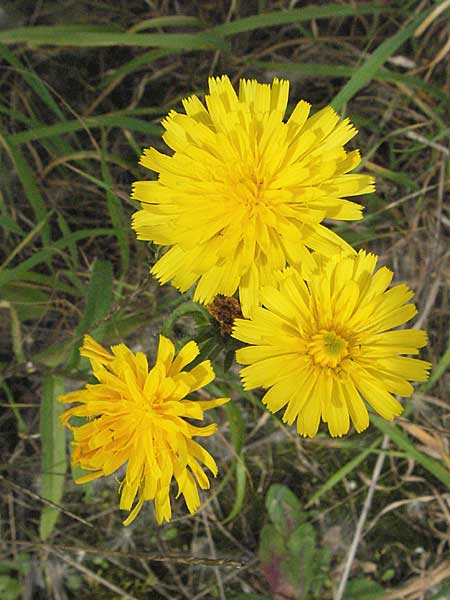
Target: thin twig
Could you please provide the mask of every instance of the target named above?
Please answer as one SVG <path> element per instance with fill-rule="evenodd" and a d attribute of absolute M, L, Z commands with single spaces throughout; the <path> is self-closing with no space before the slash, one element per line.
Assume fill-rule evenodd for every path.
<path fill-rule="evenodd" d="M 211 533 L 207 516 L 203 510 L 202 518 L 204 525 L 209 547 L 211 552 L 212 558 L 216 559 L 216 552 L 214 542 Z M 219 592 L 221 600 L 226 600 L 220 571 L 218 567 L 213 568 L 217 582 Z"/>
<path fill-rule="evenodd" d="M 30 497 L 34 500 L 36 500 L 61 512 L 67 516 L 79 522 L 88 527 L 93 528 L 94 526 L 90 523 L 72 512 L 67 510 L 58 504 L 51 501 L 36 493 L 31 491 L 24 487 L 19 485 L 12 482 L 0 474 L 0 481 L 8 486 L 17 492 L 21 493 Z"/>
<path fill-rule="evenodd" d="M 127 600 L 139 600 L 135 597 L 127 593 L 121 588 L 112 583 L 106 579 L 100 576 L 90 569 L 66 556 L 62 553 L 54 550 L 54 548 L 49 547 L 50 550 L 64 562 L 68 564 L 85 575 L 89 579 L 94 580 L 113 592 L 119 594 L 120 598 L 123 598 Z"/>
<path fill-rule="evenodd" d="M 348 553 L 344 569 L 336 596 L 334 600 L 342 600 L 350 572 L 356 553 L 362 534 L 363 529 L 370 509 L 378 480 L 379 479 L 386 455 L 384 451 L 386 450 L 389 444 L 389 437 L 385 434 L 381 447 L 383 451 L 378 457 L 374 468 L 369 488 L 358 523 L 356 528 L 354 537 Z"/>

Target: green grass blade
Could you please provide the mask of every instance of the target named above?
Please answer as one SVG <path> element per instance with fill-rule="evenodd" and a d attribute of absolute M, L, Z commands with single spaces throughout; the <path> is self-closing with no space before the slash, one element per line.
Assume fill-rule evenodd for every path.
<path fill-rule="evenodd" d="M 158 125 L 141 119 L 125 116 L 112 114 L 110 115 L 102 115 L 94 117 L 89 117 L 85 119 L 74 120 L 56 124 L 36 127 L 8 136 L 7 140 L 10 145 L 15 146 L 32 141 L 53 137 L 58 137 L 67 133 L 82 130 L 101 127 L 112 127 L 128 129 L 146 134 L 150 136 L 160 136 L 162 132 L 162 128 Z"/>
<path fill-rule="evenodd" d="M 375 441 L 375 442 L 365 449 L 335 472 L 313 495 L 308 502 L 308 506 L 317 501 L 320 497 L 331 489 L 356 468 L 381 442 L 381 437 Z"/>
<path fill-rule="evenodd" d="M 79 267 L 78 253 L 76 244 L 73 240 L 68 242 L 67 247 L 70 255 L 71 263 L 74 273 Z M 61 213 L 57 213 L 57 218 L 58 226 L 62 234 L 63 240 L 66 236 L 70 241 L 72 232 L 69 227 L 69 226 Z"/>
<path fill-rule="evenodd" d="M 64 484 L 64 477 L 67 467 L 65 432 L 60 423 L 58 417 L 64 410 L 63 405 L 56 401 L 56 397 L 64 392 L 63 379 L 59 377 L 48 374 L 43 377 L 42 399 L 40 411 L 40 428 L 42 452 L 42 466 L 41 493 L 42 497 L 58 505 L 62 499 Z M 46 540 L 52 532 L 59 514 L 58 509 L 52 506 L 45 505 L 41 511 L 39 528 L 41 540 Z"/>
<path fill-rule="evenodd" d="M 39 274 L 30 273 L 30 269 L 50 259 L 53 254 L 61 251 L 72 243 L 86 238 L 106 235 L 107 236 L 114 235 L 114 229 L 110 228 L 98 228 L 90 229 L 80 230 L 68 235 L 54 243 L 50 246 L 34 253 L 31 257 L 23 261 L 16 267 L 4 270 L 0 272 L 0 287 L 11 282 L 16 282 L 21 280 L 34 281 L 42 281 L 48 278 Z M 51 286 L 56 284 L 52 281 Z M 60 288 L 62 292 L 64 288 Z"/>
<path fill-rule="evenodd" d="M 431 374 L 430 379 L 421 386 L 421 391 L 427 391 L 433 387 L 450 367 L 450 345 Z"/>
<path fill-rule="evenodd" d="M 49 217 L 49 211 L 47 210 L 45 201 L 38 187 L 32 170 L 20 149 L 16 148 L 8 142 L 8 140 L 0 134 L 0 144 L 4 145 L 15 167 L 15 169 L 35 216 L 36 222 L 45 222 Z M 42 239 L 44 246 L 50 242 L 50 232 L 47 222 L 42 229 Z"/>
<path fill-rule="evenodd" d="M 14 257 L 18 255 L 33 239 L 43 228 L 47 223 L 51 213 L 48 213 L 46 217 L 32 229 L 29 233 L 25 235 L 21 241 L 13 250 L 0 266 L 0 272 L 5 269 L 8 264 L 12 261 Z"/>
<path fill-rule="evenodd" d="M 248 60 L 247 63 L 254 67 L 260 68 L 269 71 L 277 71 L 281 75 L 292 73 L 305 77 L 317 78 L 319 77 L 336 79 L 337 78 L 343 78 L 347 79 L 352 77 L 358 69 L 358 67 L 346 65 L 340 65 L 316 63 L 298 63 L 263 61 L 256 61 Z M 410 76 L 394 72 L 384 67 L 374 74 L 373 79 L 381 81 L 402 83 L 410 87 L 420 89 L 442 101 L 447 102 L 447 97 L 443 91 L 436 86 L 429 83 L 417 77 Z"/>
<path fill-rule="evenodd" d="M 131 28 L 128 32 L 136 33 L 140 31 L 162 27 L 181 26 L 204 27 L 205 23 L 200 19 L 191 16 L 175 15 L 169 16 L 157 17 L 144 20 L 138 23 Z"/>
<path fill-rule="evenodd" d="M 99 30 L 93 31 L 85 26 L 72 25 L 64 26 L 39 26 L 25 27 L 0 31 L 0 42 L 6 45 L 24 43 L 33 46 L 63 46 L 86 47 L 133 46 L 138 46 L 177 49 L 187 51 L 203 49 L 215 49 L 226 50 L 228 47 L 224 39 L 218 32 L 206 31 L 193 34 L 181 33 L 145 34 L 115 32 Z"/>
<path fill-rule="evenodd" d="M 145 52 L 135 57 L 112 71 L 112 73 L 108 73 L 101 81 L 100 86 L 103 87 L 107 85 L 114 80 L 121 80 L 126 76 L 141 68 L 144 68 L 156 60 L 164 57 L 179 54 L 183 50 L 153 50 L 155 49 Z"/>
<path fill-rule="evenodd" d="M 17 70 L 32 90 L 40 97 L 43 102 L 59 119 L 64 120 L 65 117 L 57 103 L 51 95 L 46 85 L 34 71 L 29 66 L 25 67 L 16 56 L 4 45 L 0 44 L 0 58 L 9 64 Z"/>
<path fill-rule="evenodd" d="M 356 71 L 351 78 L 340 90 L 331 103 L 335 110 L 339 112 L 343 109 L 344 105 L 350 101 L 361 89 L 368 85 L 383 65 L 414 33 L 417 28 L 432 10 L 432 8 L 423 12 L 398 31 L 396 34 L 382 42 L 378 47 Z"/>
<path fill-rule="evenodd" d="M 65 117 L 58 104 L 51 95 L 48 84 L 43 81 L 38 75 L 29 65 L 24 66 L 15 55 L 4 45 L 0 43 L 0 58 L 11 65 L 23 78 L 28 85 L 36 94 L 47 108 L 61 121 L 65 121 Z M 60 154 L 66 154 L 71 151 L 71 147 L 67 140 L 60 138 L 54 138 L 51 143 L 51 150 Z M 5 107 L 7 112 L 14 118 L 21 122 L 29 122 L 28 128 L 36 124 L 37 119 L 33 116 L 31 119 L 22 114 L 17 111 L 12 111 Z M 32 101 L 31 105 L 32 107 L 36 104 Z"/>
<path fill-rule="evenodd" d="M 450 472 L 440 463 L 436 460 L 428 456 L 416 448 L 414 444 L 410 441 L 409 437 L 394 424 L 388 422 L 378 415 L 372 414 L 370 419 L 382 433 L 386 435 L 413 460 L 417 462 L 431 474 L 438 479 L 448 487 L 450 487 Z"/>
<path fill-rule="evenodd" d="M 294 24 L 307 21 L 314 19 L 338 17 L 372 14 L 377 14 L 382 10 L 380 6 L 368 5 L 359 7 L 347 6 L 336 4 L 330 4 L 326 6 L 310 6 L 303 8 L 281 11 L 277 11 L 246 17 L 214 27 L 213 31 L 226 36 L 281 25 Z"/>
<path fill-rule="evenodd" d="M 8 215 L 4 211 L 0 216 L 0 226 L 8 233 L 14 233 L 23 236 L 27 235 L 24 230 Z"/>
<path fill-rule="evenodd" d="M 119 246 L 121 261 L 121 272 L 124 276 L 128 270 L 129 264 L 130 250 L 128 240 L 128 235 L 130 231 L 129 220 L 123 209 L 120 199 L 113 193 L 112 188 L 113 184 L 110 172 L 106 158 L 106 153 L 102 151 L 101 161 L 102 179 L 108 187 L 106 193 L 107 205 L 111 220 L 113 225 Z M 103 134 L 103 148 L 106 143 L 106 136 Z"/>
<path fill-rule="evenodd" d="M 246 478 L 247 474 L 245 464 L 243 458 L 243 447 L 245 431 L 245 422 L 241 410 L 238 405 L 231 402 L 223 406 L 230 426 L 231 440 L 232 444 L 236 453 L 235 462 L 235 499 L 231 510 L 222 523 L 224 524 L 235 518 L 240 512 L 244 503 L 246 486 Z M 221 394 L 220 388 L 217 388 L 217 393 Z"/>
<path fill-rule="evenodd" d="M 41 320 L 51 307 L 51 298 L 50 294 L 29 285 L 22 285 L 18 284 L 10 284 L 2 287 L 1 292 L 1 298 L 11 304 L 16 310 L 19 321 Z"/>
<path fill-rule="evenodd" d="M 19 408 L 16 405 L 13 394 L 11 390 L 6 381 L 0 381 L 0 387 L 4 392 L 6 396 L 8 403 L 16 419 L 17 423 L 17 427 L 18 433 L 23 434 L 26 432 L 27 427 L 25 422 L 21 415 Z"/>

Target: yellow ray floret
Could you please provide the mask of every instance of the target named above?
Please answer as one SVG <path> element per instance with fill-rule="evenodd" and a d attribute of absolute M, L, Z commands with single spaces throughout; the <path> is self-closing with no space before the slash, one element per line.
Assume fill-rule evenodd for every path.
<path fill-rule="evenodd" d="M 330 106 L 309 117 L 310 105 L 304 101 L 298 102 L 287 122 L 284 118 L 288 100 L 289 81 L 274 79 L 272 84 L 261 84 L 253 80 L 240 80 L 238 94 L 227 77 L 209 79 L 209 93 L 205 97 L 205 105 L 195 96 L 183 100 L 185 115 L 172 110 L 162 122 L 165 132 L 162 138 L 173 152 L 169 156 L 153 148 L 145 150 L 139 163 L 158 174 L 157 181 L 137 181 L 133 187 L 133 197 L 141 201 L 142 209 L 134 214 L 132 224 L 138 238 L 166 246 L 167 251 L 150 270 L 161 283 L 170 282 L 183 292 L 195 284 L 194 300 L 207 304 L 218 294 L 232 296 L 238 288 L 243 312 L 246 317 L 258 302 L 260 286 L 274 284 L 274 273 L 289 265 L 300 267 L 311 265 L 310 249 L 329 254 L 351 249 L 340 237 L 321 224 L 324 219 L 353 220 L 361 218 L 362 206 L 343 198 L 368 193 L 374 190 L 373 178 L 367 175 L 350 173 L 360 162 L 359 151 L 345 152 L 344 145 L 358 133 L 348 119 L 341 120 Z"/>
<path fill-rule="evenodd" d="M 217 476 L 217 466 L 210 453 L 194 440 L 193 436 L 209 436 L 216 431 L 215 423 L 199 428 L 186 419 L 203 420 L 205 411 L 228 402 L 229 397 L 210 400 L 190 400 L 186 396 L 211 382 L 215 375 L 209 361 L 204 361 L 189 371 L 183 369 L 197 357 L 199 351 L 196 343 L 192 341 L 186 344 L 175 357 L 175 347 L 170 340 L 161 335 L 155 366 L 149 370 L 146 356 L 139 351 L 135 354 L 123 344 L 111 346 L 111 354 L 89 336 L 85 336 L 80 354 L 89 358 L 98 383 L 59 397 L 59 401 L 66 403 L 80 403 L 61 414 L 62 423 L 73 431 L 72 464 L 93 472 L 78 479 L 78 484 L 111 474 L 123 465 L 127 464 L 125 478 L 120 487 L 120 508 L 131 512 L 123 524 L 127 525 L 135 519 L 145 501 L 154 501 L 158 523 L 171 518 L 170 489 L 173 478 L 178 483 L 178 495 L 183 495 L 189 511 L 193 513 L 201 506 L 198 488 L 209 489 L 209 480 L 199 463 L 204 464 L 213 475 Z M 86 417 L 90 420 L 81 426 L 72 426 L 70 420 L 72 416 Z"/>
<path fill-rule="evenodd" d="M 295 421 L 299 435 L 312 437 L 316 435 L 321 420 L 327 423 L 331 436 L 342 436 L 348 432 L 351 420 L 359 433 L 369 425 L 369 416 L 364 400 L 383 417 L 390 421 L 404 410 L 395 395 L 408 397 L 414 392 L 410 381 L 426 381 L 431 363 L 401 355 L 414 354 L 427 343 L 426 331 L 409 329 L 391 330 L 407 322 L 416 312 L 415 306 L 408 302 L 414 294 L 403 284 L 388 289 L 393 273 L 384 266 L 374 273 L 378 257 L 361 251 L 357 254 L 335 255 L 328 259 L 318 256 L 315 266 L 305 280 L 292 266 L 280 274 L 276 285 L 263 288 L 261 295 L 263 306 L 256 308 L 250 319 L 236 319 L 233 332 L 234 337 L 250 345 L 236 351 L 237 362 L 246 365 L 240 373 L 246 390 L 262 386 L 268 389 L 262 400 L 272 413 L 284 408 L 283 420 L 291 426 Z"/>

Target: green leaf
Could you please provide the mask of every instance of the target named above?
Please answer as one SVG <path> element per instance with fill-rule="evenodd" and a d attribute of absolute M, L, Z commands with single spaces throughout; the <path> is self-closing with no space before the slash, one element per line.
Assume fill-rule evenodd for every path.
<path fill-rule="evenodd" d="M 58 418 L 64 409 L 63 405 L 56 400 L 57 396 L 63 394 L 64 390 L 62 377 L 45 374 L 43 383 L 40 413 L 41 455 L 42 466 L 41 487 L 41 496 L 58 505 L 62 499 L 64 484 L 64 477 L 67 467 L 65 432 L 60 423 Z M 41 513 L 39 530 L 41 540 L 46 540 L 53 531 L 59 512 L 56 507 L 44 505 Z"/>
<path fill-rule="evenodd" d="M 2 600 L 16 600 L 21 597 L 22 588 L 19 582 L 14 578 L 7 575 L 0 575 L 0 593 Z"/>
<path fill-rule="evenodd" d="M 231 437 L 231 443 L 234 449 L 233 458 L 230 467 L 218 486 L 218 490 L 222 490 L 235 474 L 236 484 L 233 506 L 230 512 L 221 523 L 227 523 L 237 516 L 240 512 L 244 503 L 246 486 L 247 470 L 244 459 L 243 448 L 245 432 L 245 420 L 241 410 L 237 404 L 231 402 L 223 406 L 229 422 Z M 213 395 L 219 397 L 229 394 L 228 381 L 226 387 L 226 391 L 220 386 L 214 383 L 208 385 L 208 390 Z"/>
<path fill-rule="evenodd" d="M 50 368 L 54 368 L 64 363 L 70 356 L 74 346 L 74 339 L 64 340 L 64 341 L 55 343 L 47 347 L 42 351 L 34 355 L 33 354 L 32 363 L 42 364 Z"/>
<path fill-rule="evenodd" d="M 143 307 L 131 313 L 124 309 L 120 309 L 114 312 L 104 325 L 103 332 L 103 340 L 106 344 L 113 343 L 118 339 L 122 339 L 126 337 L 140 329 L 155 318 L 155 316 L 149 307 Z"/>
<path fill-rule="evenodd" d="M 94 264 L 90 281 L 86 294 L 86 299 L 82 317 L 75 331 L 75 337 L 76 341 L 67 365 L 67 369 L 72 369 L 78 364 L 79 358 L 79 347 L 81 343 L 83 335 L 94 327 L 99 325 L 100 321 L 105 318 L 110 310 L 113 300 L 113 267 L 110 261 L 97 259 Z M 97 337 L 102 338 L 102 331 L 97 331 Z"/>
<path fill-rule="evenodd" d="M 291 581 L 295 583 L 301 590 L 301 597 L 310 598 L 309 592 L 312 586 L 313 581 L 317 575 L 316 570 L 317 566 L 315 562 L 316 554 L 316 537 L 314 527 L 309 523 L 302 523 L 290 536 L 287 545 L 290 554 L 289 567 Z"/>
<path fill-rule="evenodd" d="M 108 260 L 101 260 L 97 259 L 94 264 L 90 281 L 86 295 L 86 301 L 83 312 L 82 318 L 77 328 L 77 334 L 83 333 L 104 318 L 108 313 L 111 307 L 113 299 L 113 270 L 112 263 Z"/>
<path fill-rule="evenodd" d="M 12 283 L 2 287 L 0 292 L 1 298 L 11 303 L 14 307 L 20 321 L 32 320 L 36 320 L 40 319 L 48 312 L 50 304 L 50 298 L 48 294 L 29 285 L 17 284 Z"/>
<path fill-rule="evenodd" d="M 381 599 L 385 592 L 383 588 L 378 583 L 366 578 L 349 580 L 344 596 L 344 600 L 374 600 Z"/>
<path fill-rule="evenodd" d="M 283 535 L 278 531 L 274 525 L 270 524 L 265 524 L 261 530 L 260 535 L 260 540 L 258 552 L 259 559 L 263 565 L 263 569 L 267 578 L 267 569 L 275 568 L 275 563 L 282 563 L 286 561 L 287 557 L 286 541 Z"/>
<path fill-rule="evenodd" d="M 235 468 L 236 486 L 233 506 L 227 517 L 222 522 L 223 525 L 234 519 L 241 511 L 244 503 L 246 487 L 247 470 L 241 454 L 241 456 L 236 458 Z"/>
<path fill-rule="evenodd" d="M 300 502 L 293 492 L 288 487 L 281 484 L 272 484 L 270 487 L 266 496 L 266 507 L 271 520 L 279 532 L 286 537 L 300 525 L 304 519 L 304 514 Z"/>
<path fill-rule="evenodd" d="M 20 575 L 25 575 L 29 572 L 30 568 L 30 555 L 24 552 L 19 552 L 14 560 L 7 560 L 3 559 L 0 563 L 0 573 L 7 573 L 10 571 L 17 571 Z"/>
<path fill-rule="evenodd" d="M 330 552 L 326 549 L 316 547 L 316 533 L 312 524 L 305 521 L 305 514 L 298 499 L 289 488 L 280 484 L 274 484 L 269 488 L 266 498 L 266 506 L 273 524 L 264 525 L 260 537 L 259 555 L 262 565 L 262 569 L 275 596 L 279 594 L 291 598 L 320 600 L 321 589 L 330 560 Z"/>

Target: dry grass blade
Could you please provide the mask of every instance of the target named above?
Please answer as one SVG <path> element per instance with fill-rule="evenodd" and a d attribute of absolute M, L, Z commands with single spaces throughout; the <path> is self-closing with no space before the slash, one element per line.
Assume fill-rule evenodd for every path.
<path fill-rule="evenodd" d="M 435 586 L 450 579 L 450 564 L 447 559 L 435 568 L 419 576 L 414 578 L 404 586 L 393 591 L 383 595 L 379 600 L 397 600 L 400 598 L 410 600 L 417 600 Z"/>

